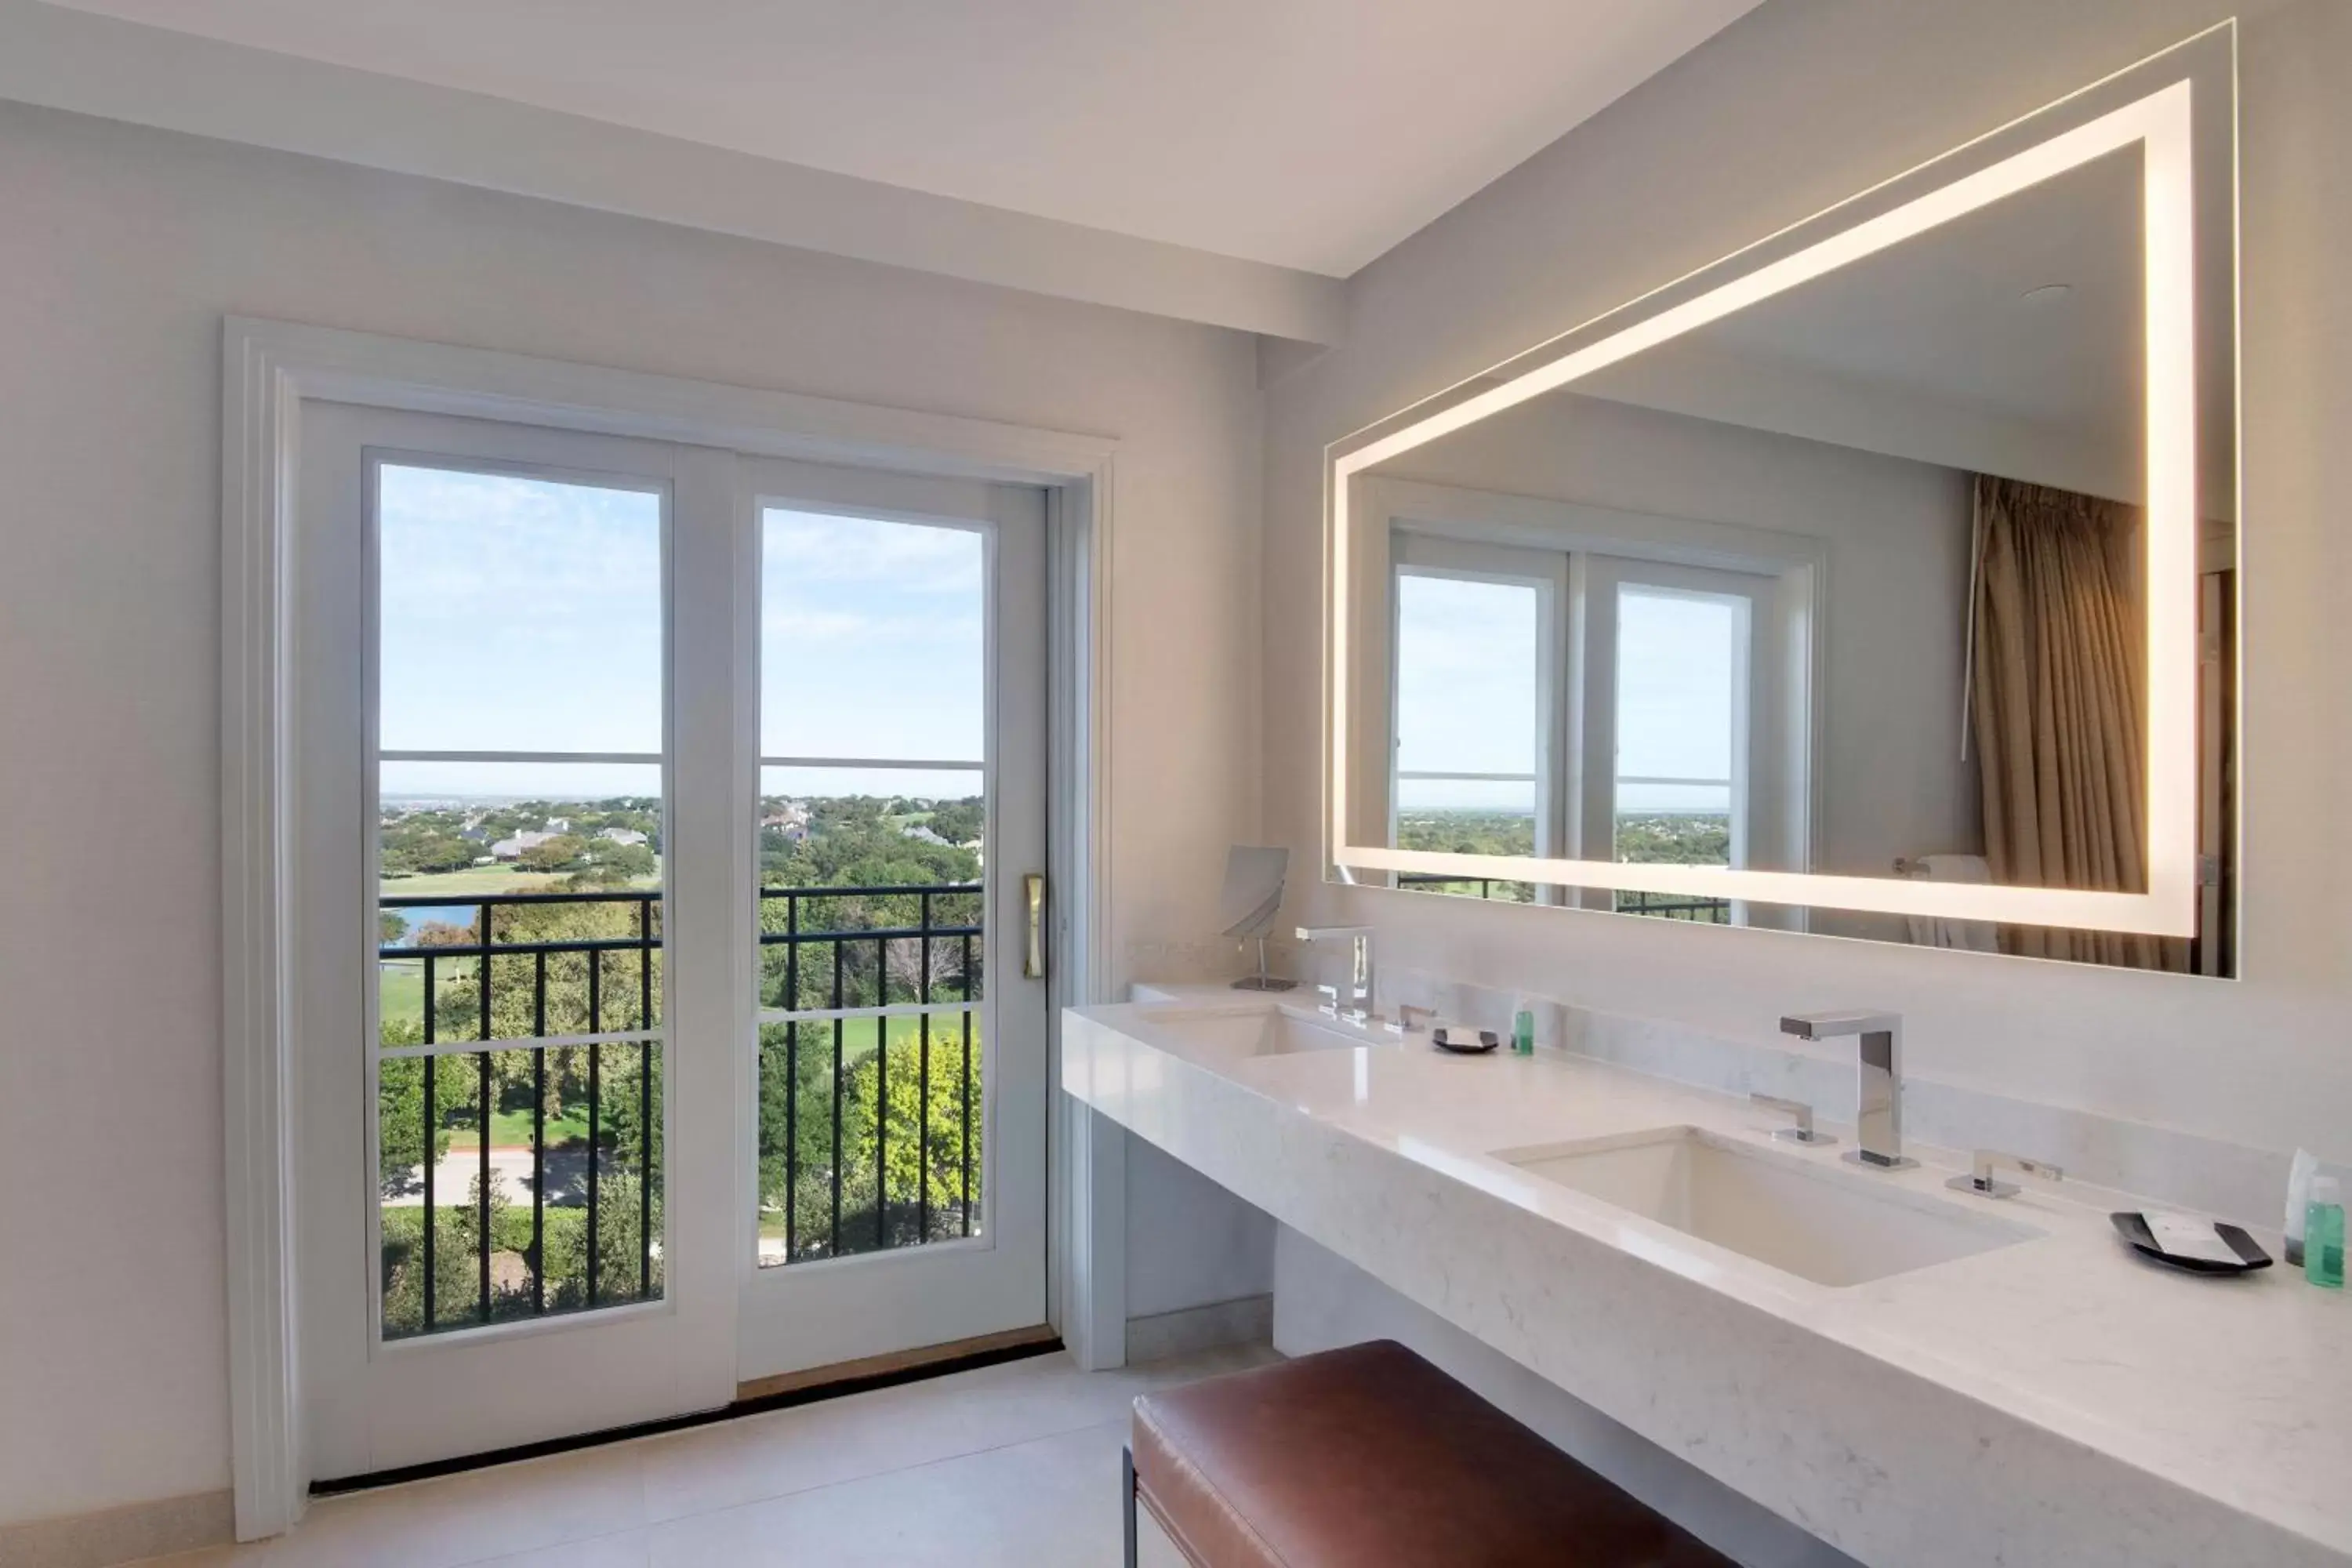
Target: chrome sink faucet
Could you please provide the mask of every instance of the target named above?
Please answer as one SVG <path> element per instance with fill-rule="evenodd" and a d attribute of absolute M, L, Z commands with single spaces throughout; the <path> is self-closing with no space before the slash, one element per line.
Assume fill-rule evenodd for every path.
<path fill-rule="evenodd" d="M 1370 926 L 1298 927 L 1296 939 L 1304 943 L 1346 940 L 1350 942 L 1350 973 L 1348 984 L 1341 987 L 1318 986 L 1327 998 L 1324 1009 L 1337 1016 L 1361 1024 L 1377 1019 L 1377 999 L 1373 949 L 1374 931 Z"/>
<path fill-rule="evenodd" d="M 1950 1178 L 1945 1184 L 1950 1189 L 1998 1199 L 2014 1198 L 2021 1191 L 2018 1185 L 1995 1179 L 1997 1169 L 2007 1168 L 2053 1183 L 2063 1181 L 2063 1169 L 2054 1163 L 1979 1148 L 1973 1152 L 1971 1172 Z"/>
<path fill-rule="evenodd" d="M 1858 1147 L 1844 1156 L 1851 1163 L 1887 1170 L 1913 1167 L 1917 1162 L 1903 1156 L 1901 1131 L 1901 1018 L 1888 1012 L 1853 1011 L 1783 1016 L 1779 1023 L 1782 1032 L 1805 1040 L 1818 1040 L 1852 1036 L 1859 1037 L 1858 1093 L 1855 1129 Z"/>

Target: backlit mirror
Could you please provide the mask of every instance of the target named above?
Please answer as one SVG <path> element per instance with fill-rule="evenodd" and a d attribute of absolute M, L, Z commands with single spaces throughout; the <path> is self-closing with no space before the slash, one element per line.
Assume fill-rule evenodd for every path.
<path fill-rule="evenodd" d="M 2229 36 L 2214 34 L 2158 58 L 1337 444 L 1330 453 L 1330 864 L 1342 879 L 1434 893 L 2219 975 L 2233 973 L 2237 553 L 2233 113 Z"/>

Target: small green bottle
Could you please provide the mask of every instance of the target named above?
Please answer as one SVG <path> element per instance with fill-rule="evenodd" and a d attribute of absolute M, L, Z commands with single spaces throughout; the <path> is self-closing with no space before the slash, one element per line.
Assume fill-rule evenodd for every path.
<path fill-rule="evenodd" d="M 2345 1288 L 2346 1221 L 2338 1180 L 2326 1175 L 2314 1177 L 2309 1189 L 2305 1227 L 2305 1268 L 2306 1279 L 2312 1284 L 2335 1290 Z"/>
<path fill-rule="evenodd" d="M 1534 1021 L 1532 1008 L 1522 999 L 1515 1008 L 1512 1042 L 1513 1054 L 1522 1056 L 1531 1056 L 1534 1048 Z"/>

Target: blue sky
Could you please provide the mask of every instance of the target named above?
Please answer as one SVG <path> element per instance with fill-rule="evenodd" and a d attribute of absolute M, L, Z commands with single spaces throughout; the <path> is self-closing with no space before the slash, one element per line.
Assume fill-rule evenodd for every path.
<path fill-rule="evenodd" d="M 656 494 L 542 479 L 386 465 L 379 479 L 380 735 L 384 749 L 659 752 L 662 743 L 662 593 L 660 503 Z M 973 759 L 982 752 L 985 537 L 977 531 L 769 510 L 762 518 L 762 754 Z M 657 793 L 658 770 L 614 763 L 384 763 L 385 795 L 575 795 Z M 978 773 L 866 769 L 769 771 L 761 787 L 769 793 L 977 794 Z"/>
<path fill-rule="evenodd" d="M 1404 573 L 1397 579 L 1397 765 L 1401 772 L 1532 773 L 1536 773 L 1538 593 L 1531 587 Z M 1402 807 L 1475 806 L 1498 810 L 1532 811 L 1533 783 L 1409 780 L 1400 784 L 1399 803 Z"/>
<path fill-rule="evenodd" d="M 1745 620 L 1738 601 L 1626 588 L 1620 593 L 1618 696 L 1619 725 L 1617 768 L 1621 777 L 1692 777 L 1727 779 L 1732 776 L 1733 673 L 1737 666 L 1735 640 Z M 1670 807 L 1727 810 L 1729 797 L 1722 788 L 1630 784 L 1620 786 L 1620 809 Z"/>
<path fill-rule="evenodd" d="M 1528 585 L 1444 578 L 1409 572 L 1398 577 L 1398 767 L 1402 772 L 1534 773 L 1538 714 L 1537 590 Z M 1619 773 L 1633 777 L 1728 777 L 1731 764 L 1732 689 L 1729 676 L 1740 616 L 1734 601 L 1628 588 L 1619 597 Z M 1531 784 L 1464 781 L 1404 781 L 1398 799 L 1405 806 L 1531 810 Z M 1620 792 L 1621 809 L 1726 809 L 1724 791 L 1666 785 L 1626 785 Z"/>
<path fill-rule="evenodd" d="M 554 480 L 386 465 L 380 477 L 381 744 L 387 749 L 657 752 L 662 747 L 661 522 L 656 494 Z M 763 755 L 980 759 L 982 751 L 986 536 L 977 530 L 845 517 L 771 507 L 762 517 L 761 744 Z M 1408 771 L 1535 772 L 1537 599 L 1531 587 L 1407 574 L 1399 581 L 1400 765 Z M 1728 667 L 1738 616 L 1727 601 L 1629 591 L 1621 598 L 1620 772 L 1630 774 L 1724 776 L 1730 770 Z M 658 793 L 658 770 L 619 763 L 385 763 L 385 795 L 589 795 Z M 773 769 L 763 772 L 763 793 L 968 795 L 982 787 L 977 772 Z M 1406 785 L 1403 804 L 1528 808 L 1528 784 L 1423 782 Z M 1651 787 L 1623 792 L 1627 806 L 1721 805 L 1715 793 Z"/>

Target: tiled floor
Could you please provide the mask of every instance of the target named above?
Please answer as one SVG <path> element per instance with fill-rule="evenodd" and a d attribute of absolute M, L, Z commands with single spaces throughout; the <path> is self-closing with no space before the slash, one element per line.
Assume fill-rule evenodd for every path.
<path fill-rule="evenodd" d="M 1119 1460 L 1130 1400 L 1139 1393 L 1273 1360 L 1267 1349 L 1248 1347 L 1105 1373 L 1082 1373 L 1061 1353 L 595 1449 L 320 1502 L 290 1537 L 152 1561 L 173 1568 L 1109 1568 L 1120 1562 Z M 1145 1518 L 1143 1563 L 1150 1568 L 1181 1568 Z"/>

